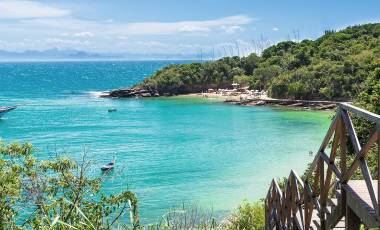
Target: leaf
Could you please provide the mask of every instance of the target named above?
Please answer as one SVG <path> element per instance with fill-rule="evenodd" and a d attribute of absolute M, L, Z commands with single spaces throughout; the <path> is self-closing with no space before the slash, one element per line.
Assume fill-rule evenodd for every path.
<path fill-rule="evenodd" d="M 80 213 L 83 217 L 84 218 L 85 218 L 92 228 L 92 229 L 96 230 L 96 229 L 91 222 L 83 212 L 75 205 L 75 207 L 79 214 Z"/>

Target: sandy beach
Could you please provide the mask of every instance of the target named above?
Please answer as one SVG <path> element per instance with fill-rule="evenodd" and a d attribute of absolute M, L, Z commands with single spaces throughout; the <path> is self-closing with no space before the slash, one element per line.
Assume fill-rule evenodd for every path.
<path fill-rule="evenodd" d="M 286 107 L 301 110 L 331 110 L 335 108 L 338 102 L 334 101 L 309 100 L 301 100 L 281 99 L 277 99 L 268 97 L 266 93 L 258 96 L 253 97 L 246 94 L 232 95 L 225 95 L 218 93 L 210 93 L 194 93 L 179 95 L 181 97 L 192 97 L 214 99 L 219 100 L 223 102 L 228 103 L 244 106 L 273 106 Z"/>

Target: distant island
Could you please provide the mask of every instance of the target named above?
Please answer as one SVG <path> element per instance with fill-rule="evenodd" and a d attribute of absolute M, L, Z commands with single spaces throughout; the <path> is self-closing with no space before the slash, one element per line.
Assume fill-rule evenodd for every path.
<path fill-rule="evenodd" d="M 47 61 L 56 60 L 60 61 L 61 60 L 131 60 L 135 61 L 137 60 L 141 61 L 146 60 L 148 61 L 153 60 L 194 60 L 197 54 L 193 53 L 184 54 L 178 53 L 140 53 L 118 52 L 95 52 L 72 49 L 72 50 L 53 48 L 55 49 L 39 50 L 11 51 L 0 50 L 0 61 L 5 61 L 42 60 L 42 61 L 47 60 Z"/>
<path fill-rule="evenodd" d="M 376 98 L 372 98 L 372 87 L 380 72 L 380 23 L 375 23 L 348 27 L 340 31 L 325 31 L 324 35 L 315 40 L 304 40 L 300 42 L 289 41 L 281 42 L 266 49 L 259 55 L 253 53 L 246 57 L 226 57 L 220 60 L 198 63 L 170 65 L 158 71 L 152 76 L 130 88 L 113 90 L 105 94 L 106 97 L 146 97 L 175 95 L 206 92 L 210 90 L 225 89 L 232 89 L 233 85 L 237 84 L 242 88 L 260 91 L 267 91 L 270 97 L 283 99 L 318 100 L 355 100 L 359 98 L 367 102 L 376 101 Z"/>

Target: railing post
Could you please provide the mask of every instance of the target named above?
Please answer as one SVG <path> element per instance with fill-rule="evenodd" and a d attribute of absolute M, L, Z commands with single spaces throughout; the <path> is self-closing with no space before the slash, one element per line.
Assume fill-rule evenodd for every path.
<path fill-rule="evenodd" d="M 347 145 L 346 130 L 345 125 L 343 121 L 343 118 L 340 119 L 341 125 L 340 148 L 340 166 L 341 170 L 342 178 L 345 178 L 347 173 Z M 344 190 L 342 185 L 347 183 L 345 182 L 347 181 L 341 181 L 341 194 L 340 201 L 342 205 L 341 211 L 341 215 L 346 215 L 346 191 Z M 340 116 L 342 116 L 343 109 L 340 105 L 339 110 L 340 108 Z"/>
<path fill-rule="evenodd" d="M 307 186 L 309 186 L 309 183 L 307 179 L 304 182 L 303 190 L 304 202 L 304 220 L 305 218 L 304 225 L 304 229 L 309 229 L 310 225 L 309 214 L 310 216 L 309 209 L 310 203 L 309 198 L 310 200 L 309 195 L 307 191 Z"/>
<path fill-rule="evenodd" d="M 320 167 L 320 179 L 319 177 L 320 183 L 320 198 L 323 198 L 321 199 L 320 200 L 321 207 L 320 214 L 320 218 L 321 230 L 326 230 L 326 212 L 325 214 L 326 206 L 326 200 L 323 194 L 325 194 L 325 180 L 324 173 L 325 175 L 324 168 L 324 162 L 322 158 L 321 157 L 319 161 Z"/>

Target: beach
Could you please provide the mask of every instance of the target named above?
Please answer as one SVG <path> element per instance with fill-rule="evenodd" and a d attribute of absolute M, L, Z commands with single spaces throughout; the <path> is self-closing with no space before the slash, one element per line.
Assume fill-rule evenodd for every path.
<path fill-rule="evenodd" d="M 245 106 L 270 106 L 285 107 L 294 109 L 307 110 L 325 110 L 327 111 L 335 109 L 337 103 L 340 103 L 336 101 L 316 100 L 301 100 L 281 99 L 277 99 L 268 97 L 266 93 L 253 97 L 248 94 L 243 93 L 238 95 L 224 95 L 220 93 L 213 92 L 209 93 L 208 91 L 204 93 L 194 93 L 181 95 L 178 97 L 187 97 L 204 98 L 215 99 L 227 103 Z"/>

